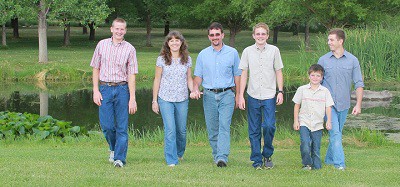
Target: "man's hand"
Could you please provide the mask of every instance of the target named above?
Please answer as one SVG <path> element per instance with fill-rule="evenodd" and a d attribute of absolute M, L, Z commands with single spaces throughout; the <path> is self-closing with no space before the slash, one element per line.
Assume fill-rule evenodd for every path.
<path fill-rule="evenodd" d="M 136 100 L 132 99 L 130 99 L 129 102 L 128 106 L 129 108 L 129 114 L 135 114 L 137 110 L 137 105 Z"/>
<path fill-rule="evenodd" d="M 361 106 L 357 105 L 353 108 L 352 113 L 353 115 L 357 115 L 361 113 Z"/>
<path fill-rule="evenodd" d="M 276 100 L 276 104 L 279 105 L 283 104 L 283 93 L 278 93 L 277 96 Z"/>
<path fill-rule="evenodd" d="M 298 121 L 295 121 L 293 124 L 293 129 L 297 131 L 300 129 L 300 126 Z"/>
<path fill-rule="evenodd" d="M 239 97 L 238 100 L 237 104 L 239 109 L 244 110 L 245 110 L 245 100 L 243 96 L 237 96 Z"/>
<path fill-rule="evenodd" d="M 201 92 L 197 89 L 196 89 L 190 93 L 190 98 L 193 99 L 197 99 L 197 100 L 201 98 L 201 94 L 203 94 L 203 92 Z"/>
<path fill-rule="evenodd" d="M 96 105 L 101 106 L 101 102 L 103 99 L 101 93 L 97 90 L 98 91 L 93 91 L 93 101 Z"/>

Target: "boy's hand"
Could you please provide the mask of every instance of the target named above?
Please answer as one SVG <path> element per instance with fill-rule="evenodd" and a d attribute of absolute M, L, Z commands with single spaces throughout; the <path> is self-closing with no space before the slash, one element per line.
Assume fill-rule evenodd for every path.
<path fill-rule="evenodd" d="M 298 120 L 296 123 L 296 120 L 293 124 L 293 129 L 297 131 L 299 130 L 300 126 Z"/>
<path fill-rule="evenodd" d="M 327 130 L 331 130 L 332 129 L 331 122 L 326 122 L 326 128 Z"/>

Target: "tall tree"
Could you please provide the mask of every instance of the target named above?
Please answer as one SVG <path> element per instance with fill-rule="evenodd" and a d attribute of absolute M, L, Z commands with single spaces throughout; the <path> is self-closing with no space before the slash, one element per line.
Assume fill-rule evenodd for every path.
<path fill-rule="evenodd" d="M 2 46 L 7 46 L 6 37 L 6 27 L 5 25 L 7 21 L 14 17 L 15 17 L 16 14 L 22 10 L 20 6 L 17 4 L 16 4 L 15 0 L 4 0 L 0 1 L 0 24 L 2 27 Z"/>
<path fill-rule="evenodd" d="M 235 36 L 243 29 L 247 29 L 250 25 L 256 14 L 261 8 L 259 0 L 233 0 L 229 1 L 221 0 L 205 0 L 204 2 L 197 6 L 194 10 L 197 18 L 210 21 L 215 21 L 219 22 L 229 29 L 230 34 L 229 43 L 231 46 L 235 46 Z"/>
<path fill-rule="evenodd" d="M 82 24 L 89 27 L 90 31 L 89 32 L 89 40 L 95 40 L 95 34 L 96 24 L 102 23 L 108 16 L 108 15 L 114 10 L 109 8 L 107 4 L 107 0 L 93 0 L 89 1 L 83 0 L 79 0 L 79 6 L 82 7 L 76 14 L 77 18 L 81 21 L 81 25 Z"/>
<path fill-rule="evenodd" d="M 139 18 L 139 20 L 145 23 L 146 27 L 146 45 L 147 47 L 151 47 L 152 46 L 151 41 L 152 21 L 152 18 L 157 16 L 158 9 L 156 8 L 163 6 L 159 6 L 159 3 L 162 3 L 162 0 L 143 0 L 139 1 L 135 1 L 138 12 Z"/>
<path fill-rule="evenodd" d="M 47 15 L 50 9 L 51 4 L 53 3 L 52 1 L 40 0 L 39 0 L 38 5 L 38 26 L 39 46 L 39 63 L 47 63 L 48 61 L 47 41 Z"/>
<path fill-rule="evenodd" d="M 76 16 L 79 11 L 79 9 L 84 8 L 79 6 L 79 1 L 77 0 L 54 0 L 54 5 L 51 12 L 49 18 L 55 20 L 60 21 L 60 24 L 63 28 L 64 34 L 63 45 L 66 46 L 70 45 L 70 29 L 71 21 L 73 21 L 77 20 L 77 16 Z"/>
<path fill-rule="evenodd" d="M 11 19 L 11 25 L 13 29 L 13 38 L 17 38 L 21 37 L 19 35 L 19 21 L 18 17 L 15 17 Z"/>

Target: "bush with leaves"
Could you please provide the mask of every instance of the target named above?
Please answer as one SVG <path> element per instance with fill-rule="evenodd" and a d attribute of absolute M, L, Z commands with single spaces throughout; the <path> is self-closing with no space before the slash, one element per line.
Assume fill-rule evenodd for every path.
<path fill-rule="evenodd" d="M 14 137 L 17 136 L 31 135 L 38 136 L 40 139 L 44 139 L 50 136 L 57 136 L 61 137 L 70 136 L 74 136 L 87 134 L 87 131 L 83 127 L 77 126 L 71 126 L 72 122 L 59 120 L 55 119 L 51 116 L 40 116 L 36 114 L 11 112 L 7 111 L 2 111 L 0 114 L 0 138 Z"/>

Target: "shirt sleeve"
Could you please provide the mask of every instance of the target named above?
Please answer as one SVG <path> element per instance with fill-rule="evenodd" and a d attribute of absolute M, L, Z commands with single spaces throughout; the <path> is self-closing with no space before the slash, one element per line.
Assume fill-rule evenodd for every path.
<path fill-rule="evenodd" d="M 188 58 L 187 67 L 191 68 L 192 66 L 192 60 L 190 56 L 188 56 Z"/>
<path fill-rule="evenodd" d="M 326 89 L 326 99 L 325 97 L 326 102 L 326 104 L 325 102 L 326 107 L 333 106 L 334 104 L 333 98 L 332 97 L 328 89 Z"/>
<path fill-rule="evenodd" d="M 128 74 L 130 75 L 139 73 L 138 72 L 138 64 L 136 55 L 136 51 L 134 47 L 132 46 L 133 47 L 129 50 L 128 67 Z"/>
<path fill-rule="evenodd" d="M 233 72 L 234 70 L 233 75 L 236 76 L 240 76 L 242 72 L 241 69 L 239 69 L 240 58 L 238 53 L 236 49 L 234 52 L 234 63 Z"/>
<path fill-rule="evenodd" d="M 101 47 L 100 41 L 97 45 L 92 58 L 90 65 L 91 66 L 94 68 L 100 69 L 100 68 L 101 62 L 100 64 L 101 58 L 101 56 L 100 49 L 101 51 L 100 47 L 101 49 L 100 45 Z"/>
<path fill-rule="evenodd" d="M 360 65 L 358 59 L 355 59 L 354 65 L 353 67 L 352 78 L 354 82 L 354 88 L 356 89 L 360 87 L 364 87 L 364 82 L 363 82 L 361 70 Z"/>
<path fill-rule="evenodd" d="M 164 67 L 162 66 L 166 63 L 165 62 L 162 56 L 159 56 L 156 61 L 156 66 L 159 67 Z"/>
<path fill-rule="evenodd" d="M 247 48 L 243 50 L 241 58 L 239 65 L 239 69 L 244 70 L 248 70 L 249 68 L 248 52 Z"/>
<path fill-rule="evenodd" d="M 202 57 L 203 55 L 202 54 L 204 53 L 200 52 L 197 58 L 195 68 L 194 75 L 199 77 L 203 78 L 203 64 Z"/>
<path fill-rule="evenodd" d="M 278 48 L 276 48 L 274 56 L 274 67 L 275 71 L 279 70 L 283 68 L 283 64 L 280 52 Z"/>
<path fill-rule="evenodd" d="M 301 104 L 302 99 L 303 91 L 302 87 L 299 87 L 296 92 L 292 100 L 293 102 L 297 104 Z"/>

